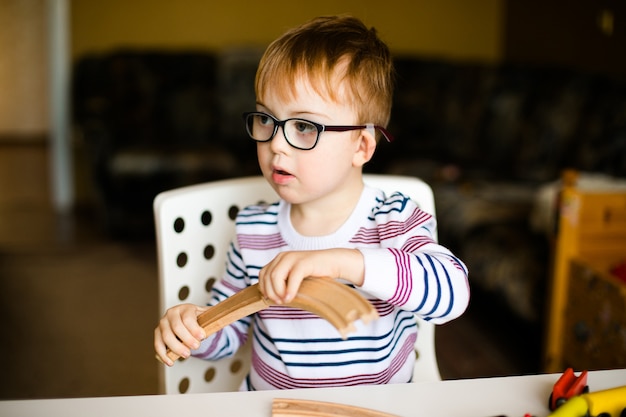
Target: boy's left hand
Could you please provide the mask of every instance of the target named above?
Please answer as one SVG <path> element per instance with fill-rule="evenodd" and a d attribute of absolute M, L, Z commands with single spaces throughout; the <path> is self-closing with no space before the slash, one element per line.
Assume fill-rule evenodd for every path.
<path fill-rule="evenodd" d="M 364 262 L 361 252 L 355 249 L 327 249 L 329 250 L 305 251 L 289 251 L 280 253 L 259 272 L 259 287 L 264 296 L 277 304 L 283 304 L 292 301 L 298 291 L 303 279 L 310 276 L 317 277 L 327 276 L 335 278 L 342 278 L 358 286 L 363 285 L 364 271 Z"/>

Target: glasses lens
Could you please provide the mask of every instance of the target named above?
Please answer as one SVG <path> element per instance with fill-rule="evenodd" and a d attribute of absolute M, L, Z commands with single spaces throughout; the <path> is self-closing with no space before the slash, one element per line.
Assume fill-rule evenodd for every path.
<path fill-rule="evenodd" d="M 309 121 L 301 119 L 289 119 L 284 126 L 286 136 L 289 142 L 295 147 L 306 150 L 311 149 L 316 145 L 319 133 L 317 126 Z"/>
<path fill-rule="evenodd" d="M 273 119 L 267 115 L 260 113 L 252 113 L 247 116 L 246 121 L 246 126 L 248 133 L 254 140 L 259 141 L 267 141 L 271 139 L 274 133 L 275 123 Z"/>

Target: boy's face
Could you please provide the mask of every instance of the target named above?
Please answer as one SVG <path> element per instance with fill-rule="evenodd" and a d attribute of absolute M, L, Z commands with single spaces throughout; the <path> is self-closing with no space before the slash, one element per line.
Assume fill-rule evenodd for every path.
<path fill-rule="evenodd" d="M 375 144 L 369 142 L 370 136 L 365 130 L 341 132 L 322 132 L 316 146 L 310 150 L 297 149 L 288 144 L 284 136 L 283 129 L 279 128 L 273 139 L 268 142 L 257 142 L 257 149 L 259 165 L 264 176 L 281 198 L 293 204 L 304 204 L 312 202 L 320 202 L 337 203 L 332 197 L 341 197 L 342 193 L 361 185 L 361 169 L 363 164 L 371 158 Z M 306 79 L 301 79 L 296 82 L 294 98 L 284 101 L 270 91 L 263 96 L 263 102 L 257 104 L 257 111 L 265 112 L 281 120 L 292 118 L 301 118 L 325 125 L 357 125 L 357 114 L 348 102 L 341 88 L 337 92 L 337 103 L 317 93 L 310 85 Z M 364 146 L 364 140 L 368 146 Z"/>

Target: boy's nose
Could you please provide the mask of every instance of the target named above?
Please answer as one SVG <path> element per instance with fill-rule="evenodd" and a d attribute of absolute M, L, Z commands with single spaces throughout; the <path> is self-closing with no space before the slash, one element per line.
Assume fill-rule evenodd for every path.
<path fill-rule="evenodd" d="M 270 142 L 270 146 L 273 152 L 278 153 L 283 152 L 290 147 L 290 146 L 286 139 L 283 126 L 279 126 L 274 136 Z"/>

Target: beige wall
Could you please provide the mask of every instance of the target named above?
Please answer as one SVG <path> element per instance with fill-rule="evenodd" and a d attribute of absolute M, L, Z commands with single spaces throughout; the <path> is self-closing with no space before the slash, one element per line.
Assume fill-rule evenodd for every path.
<path fill-rule="evenodd" d="M 49 202 L 48 163 L 46 136 L 49 129 L 48 104 L 48 79 L 46 32 L 46 0 L 0 0 L 0 206 L 34 204 L 41 205 Z"/>
<path fill-rule="evenodd" d="M 48 98 L 46 36 L 45 0 L 0 0 L 0 135 L 8 134 L 26 137 L 34 134 L 39 136 L 48 130 Z"/>
<path fill-rule="evenodd" d="M 70 20 L 71 58 L 75 59 L 87 52 L 111 50 L 120 47 L 195 48 L 218 50 L 223 47 L 248 44 L 265 46 L 285 30 L 317 15 L 347 13 L 360 17 L 370 26 L 375 26 L 396 54 L 413 54 L 499 62 L 503 54 L 502 45 L 503 0 L 318 0 L 314 2 L 296 2 L 292 0 L 240 1 L 179 0 L 69 0 L 70 6 Z M 48 204 L 50 200 L 47 135 L 49 131 L 49 100 L 47 42 L 47 0 L 0 0 L 0 204 Z M 75 184 L 79 201 L 84 192 L 85 185 Z M 82 161 L 75 161 L 78 170 Z M 77 179 L 86 177 L 78 174 Z"/>
<path fill-rule="evenodd" d="M 292 0 L 258 1 L 162 0 L 71 0 L 71 54 L 75 58 L 87 52 L 109 50 L 120 46 L 217 49 L 230 45 L 252 44 L 265 46 L 286 29 L 320 14 L 350 13 L 361 18 L 369 25 L 376 27 L 395 53 L 408 53 L 490 61 L 498 61 L 503 54 L 501 46 L 501 24 L 503 17 L 503 0 L 322 0 L 296 3 Z M 0 124 L 0 134 L 39 135 L 48 131 L 48 92 L 46 0 L 0 0 Z"/>
<path fill-rule="evenodd" d="M 318 15 L 348 13 L 363 19 L 368 25 L 376 27 L 394 52 L 444 56 L 453 58 L 497 61 L 502 57 L 501 37 L 504 0 L 319 0 L 312 2 L 295 2 L 291 0 L 240 1 L 180 0 L 110 0 L 104 1 L 72 0 L 72 49 L 75 57 L 87 52 L 106 50 L 120 46 L 176 47 L 191 47 L 217 49 L 224 46 L 245 44 L 266 45 L 286 29 Z"/>

